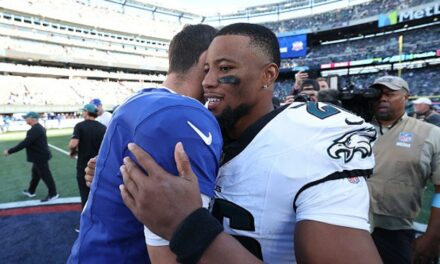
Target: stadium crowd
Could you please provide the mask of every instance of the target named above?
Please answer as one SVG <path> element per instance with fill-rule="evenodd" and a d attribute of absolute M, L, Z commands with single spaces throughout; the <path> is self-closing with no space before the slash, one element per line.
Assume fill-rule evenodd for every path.
<path fill-rule="evenodd" d="M 78 106 L 78 110 L 84 104 L 88 102 L 93 98 L 100 97 L 105 101 L 108 106 L 115 106 L 119 104 L 128 97 L 140 89 L 146 84 L 156 86 L 153 82 L 152 84 L 146 83 L 122 81 L 103 81 L 83 79 L 61 79 L 37 77 L 5 76 L 0 76 L 0 85 L 3 89 L 0 89 L 0 104 L 14 106 L 26 105 L 39 106 Z M 59 96 L 60 93 L 64 96 Z"/>
<path fill-rule="evenodd" d="M 263 23 L 275 32 L 286 32 L 307 29 L 316 32 L 321 30 L 332 29 L 348 26 L 348 21 L 355 21 L 360 19 L 380 15 L 396 9 L 405 9 L 405 8 L 433 2 L 432 0 L 404 0 L 394 1 L 372 0 L 359 5 L 355 5 L 350 7 L 332 11 L 333 12 L 326 12 L 310 16 L 276 22 Z"/>
<path fill-rule="evenodd" d="M 403 54 L 407 54 L 422 53 L 428 51 L 434 51 L 440 48 L 440 27 L 437 25 L 413 30 L 366 38 L 325 45 L 310 46 L 309 51 L 304 60 L 305 65 L 316 65 L 335 62 L 354 61 L 354 60 L 391 57 L 399 54 L 399 36 L 403 35 Z"/>

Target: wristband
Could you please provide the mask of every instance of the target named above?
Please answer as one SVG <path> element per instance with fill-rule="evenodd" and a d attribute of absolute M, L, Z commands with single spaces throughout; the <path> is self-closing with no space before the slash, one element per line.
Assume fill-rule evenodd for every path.
<path fill-rule="evenodd" d="M 171 238 L 169 246 L 171 250 L 177 257 L 177 262 L 184 264 L 193 264 L 197 263 L 205 251 L 216 237 L 223 231 L 223 226 L 211 215 L 207 209 L 203 208 L 199 208 L 193 212 L 180 224 Z"/>
<path fill-rule="evenodd" d="M 434 193 L 431 206 L 436 208 L 440 208 L 440 193 Z"/>

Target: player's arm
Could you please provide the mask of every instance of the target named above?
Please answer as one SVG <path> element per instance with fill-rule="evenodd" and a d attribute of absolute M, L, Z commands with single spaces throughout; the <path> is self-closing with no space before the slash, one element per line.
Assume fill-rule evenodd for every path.
<path fill-rule="evenodd" d="M 171 252 L 168 245 L 164 246 L 153 246 L 147 245 L 148 254 L 150 259 L 151 264 L 170 264 L 177 263 L 175 254 Z"/>
<path fill-rule="evenodd" d="M 151 232 L 146 226 L 144 232 L 146 239 L 147 247 L 150 260 L 153 264 L 168 264 L 177 263 L 176 259 L 176 255 L 170 250 L 169 246 L 169 241 L 162 238 Z M 208 208 L 210 200 L 211 199 L 207 196 L 201 193 L 202 205 L 204 208 Z"/>
<path fill-rule="evenodd" d="M 70 141 L 68 146 L 70 151 L 70 156 L 71 158 L 75 158 L 75 157 L 77 153 L 77 147 L 79 143 L 79 139 L 75 138 L 72 138 Z"/>
<path fill-rule="evenodd" d="M 177 263 L 176 259 L 176 255 L 171 251 L 168 245 L 169 241 L 163 239 L 151 232 L 146 226 L 144 231 L 147 243 L 147 247 L 150 260 L 153 264 L 168 264 Z M 208 196 L 201 194 L 202 204 L 204 208 L 208 208 L 210 200 Z"/>
<path fill-rule="evenodd" d="M 27 147 L 33 143 L 37 138 L 41 136 L 42 132 L 42 131 L 38 129 L 34 126 L 28 131 L 24 140 L 19 143 L 15 146 L 7 150 L 8 155 L 9 154 L 12 154 L 17 152 Z"/>
<path fill-rule="evenodd" d="M 369 232 L 368 216 L 369 208 L 369 194 L 367 185 L 365 179 L 361 177 L 354 177 L 349 180 L 345 178 L 325 181 L 311 186 L 299 193 L 295 204 L 296 210 L 297 224 L 295 230 L 295 252 L 298 263 L 353 263 L 353 259 L 357 263 L 381 263 L 381 260 Z"/>
<path fill-rule="evenodd" d="M 149 174 L 147 175 L 129 158 L 124 158 L 124 164 L 121 168 L 124 184 L 120 187 L 123 200 L 137 218 L 151 230 L 162 237 L 169 240 L 176 235 L 177 228 L 183 223 L 188 221 L 190 215 L 199 209 L 202 204 L 199 192 L 198 180 L 192 170 L 188 157 L 185 153 L 181 144 L 177 144 L 175 152 L 177 166 L 180 178 L 165 171 L 150 155 L 134 144 L 130 144 L 129 148 L 140 165 Z M 263 263 L 249 252 L 234 238 L 221 231 L 213 239 L 205 244 L 201 243 L 197 244 L 203 249 L 199 263 Z M 193 237 L 202 231 L 194 227 L 191 233 L 187 233 L 186 238 L 191 248 L 195 247 Z M 217 220 L 209 214 L 205 214 L 203 219 L 214 225 L 218 224 Z M 208 233 L 214 231 L 204 229 Z"/>
<path fill-rule="evenodd" d="M 295 251 L 297 263 L 351 263 L 355 262 L 368 264 L 375 263 L 382 263 L 374 244 L 368 231 L 352 228 L 328 224 L 316 221 L 305 220 L 297 223 L 295 230 Z"/>
<path fill-rule="evenodd" d="M 428 145 L 431 149 L 431 151 L 427 153 L 432 153 L 430 158 L 431 162 L 430 164 L 431 172 L 430 178 L 434 185 L 434 193 L 431 205 L 431 211 L 427 228 L 425 233 L 419 237 L 415 239 L 412 245 L 413 252 L 412 253 L 413 263 L 428 263 L 440 255 L 440 153 L 439 151 L 440 147 L 439 132 L 438 127 L 432 130 L 427 139 Z"/>
<path fill-rule="evenodd" d="M 77 125 L 75 125 L 71 139 L 68 145 L 69 149 L 70 155 L 71 158 L 75 158 L 77 154 L 77 149 L 79 142 L 79 137 L 80 133 L 79 130 L 79 126 Z"/>
<path fill-rule="evenodd" d="M 434 260 L 439 257 L 440 251 L 440 185 L 434 185 L 435 189 L 431 207 L 431 212 L 427 229 L 425 233 L 416 239 L 413 243 L 413 263 L 433 263 Z"/>

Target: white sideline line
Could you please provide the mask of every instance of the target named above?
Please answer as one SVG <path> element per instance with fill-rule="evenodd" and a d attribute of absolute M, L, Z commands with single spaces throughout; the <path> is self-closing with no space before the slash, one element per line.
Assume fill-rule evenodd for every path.
<path fill-rule="evenodd" d="M 81 202 L 80 197 L 69 197 L 65 198 L 59 198 L 55 200 L 47 202 L 40 202 L 40 199 L 36 200 L 20 201 L 16 202 L 4 203 L 0 204 L 0 210 L 5 209 L 28 207 L 29 207 L 52 204 L 50 205 L 57 204 L 80 203 Z"/>
<path fill-rule="evenodd" d="M 69 156 L 70 156 L 70 153 L 66 151 L 51 144 L 47 144 L 50 145 L 48 146 L 56 150 Z"/>

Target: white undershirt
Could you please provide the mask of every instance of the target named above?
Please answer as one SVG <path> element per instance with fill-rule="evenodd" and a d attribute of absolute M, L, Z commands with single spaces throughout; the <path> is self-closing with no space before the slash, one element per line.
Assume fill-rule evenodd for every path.
<path fill-rule="evenodd" d="M 146 244 L 149 246 L 165 246 L 169 245 L 169 241 L 166 240 L 157 235 L 152 232 L 145 226 L 144 227 L 144 232 Z M 208 208 L 209 204 L 211 199 L 207 196 L 203 194 L 201 194 L 202 201 L 202 205 L 204 208 Z"/>

